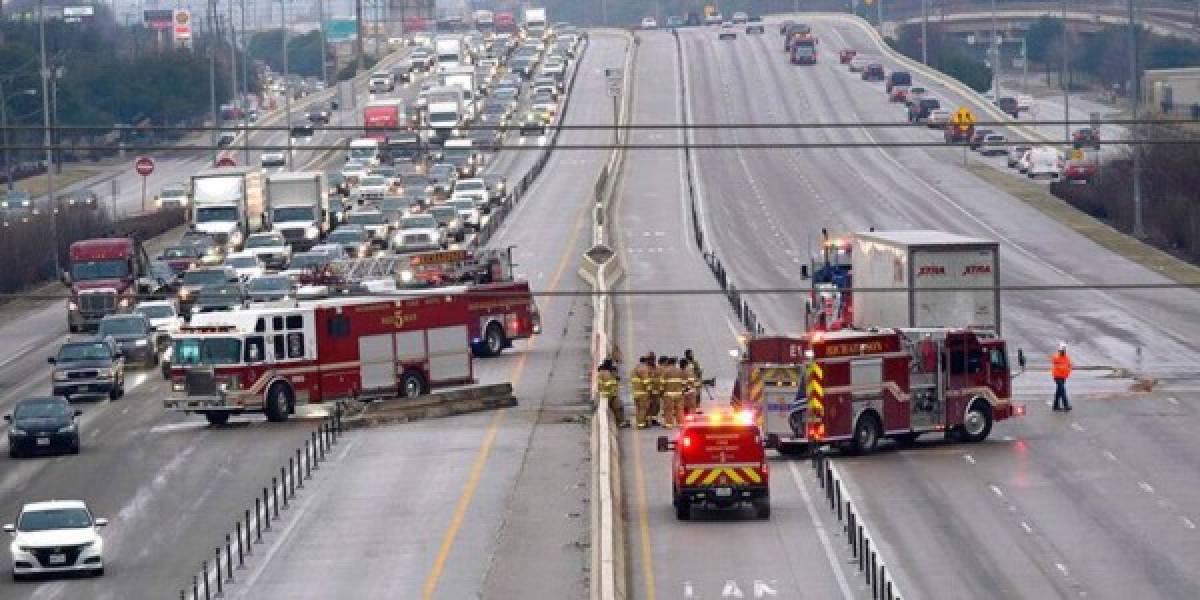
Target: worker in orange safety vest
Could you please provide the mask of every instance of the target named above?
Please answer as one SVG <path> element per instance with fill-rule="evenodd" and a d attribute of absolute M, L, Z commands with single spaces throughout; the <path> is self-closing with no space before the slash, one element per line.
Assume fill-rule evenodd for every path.
<path fill-rule="evenodd" d="M 1060 342 L 1058 352 L 1051 356 L 1051 374 L 1056 386 L 1055 390 L 1053 411 L 1072 411 L 1068 398 L 1065 385 L 1072 371 L 1072 363 L 1067 353 L 1067 346 L 1065 342 Z"/>

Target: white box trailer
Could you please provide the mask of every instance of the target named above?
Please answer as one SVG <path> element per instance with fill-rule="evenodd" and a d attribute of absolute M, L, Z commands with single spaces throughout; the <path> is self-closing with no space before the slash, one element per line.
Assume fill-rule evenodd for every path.
<path fill-rule="evenodd" d="M 853 308 L 853 324 L 856 328 L 923 327 L 961 327 L 1000 334 L 1001 325 L 998 242 L 938 231 L 913 230 L 863 232 L 855 234 L 852 254 Z M 872 289 L 893 289 L 897 291 L 865 291 Z"/>

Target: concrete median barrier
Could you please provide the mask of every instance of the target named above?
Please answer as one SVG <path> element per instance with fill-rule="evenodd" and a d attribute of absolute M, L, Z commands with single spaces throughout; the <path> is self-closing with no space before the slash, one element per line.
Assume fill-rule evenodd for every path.
<path fill-rule="evenodd" d="M 366 403 L 343 402 L 342 428 L 352 429 L 437 418 L 514 406 L 518 404 L 511 383 L 475 386 L 423 395 L 412 399 L 398 398 Z"/>

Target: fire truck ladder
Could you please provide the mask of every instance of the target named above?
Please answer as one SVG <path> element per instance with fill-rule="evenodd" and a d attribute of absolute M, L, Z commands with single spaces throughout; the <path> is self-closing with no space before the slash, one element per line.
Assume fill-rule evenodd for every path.
<path fill-rule="evenodd" d="M 331 265 L 331 270 L 334 274 L 343 278 L 348 281 L 362 281 L 394 277 L 398 270 L 408 266 L 409 260 L 408 256 L 394 255 L 381 255 L 376 256 L 336 260 Z"/>

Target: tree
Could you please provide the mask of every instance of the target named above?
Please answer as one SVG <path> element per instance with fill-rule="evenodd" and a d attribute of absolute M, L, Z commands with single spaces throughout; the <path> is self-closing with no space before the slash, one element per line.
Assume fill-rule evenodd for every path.
<path fill-rule="evenodd" d="M 1061 19 L 1044 15 L 1031 24 L 1026 35 L 1026 40 L 1028 59 L 1040 63 L 1047 63 L 1052 53 L 1057 50 L 1060 45 L 1063 32 L 1063 25 Z"/>
<path fill-rule="evenodd" d="M 321 62 L 321 41 L 320 30 L 299 35 L 288 35 L 288 73 L 304 76 L 318 76 L 322 75 Z M 264 61 L 276 72 L 283 72 L 282 48 L 283 42 L 283 30 L 279 29 L 257 33 L 250 39 L 249 54 L 251 58 Z"/>

